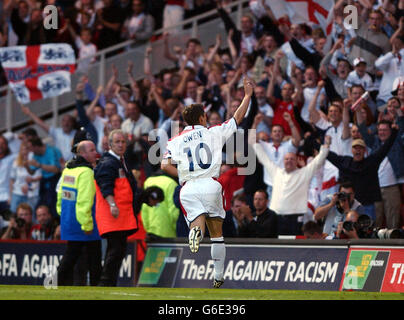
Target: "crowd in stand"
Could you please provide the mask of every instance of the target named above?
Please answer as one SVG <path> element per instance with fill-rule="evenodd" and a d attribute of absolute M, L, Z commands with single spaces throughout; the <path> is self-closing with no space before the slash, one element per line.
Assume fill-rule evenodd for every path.
<path fill-rule="evenodd" d="M 76 86 L 76 112 L 63 116 L 60 127 L 51 127 L 23 105 L 21 110 L 52 138 L 53 144 L 45 144 L 31 127 L 16 136 L 0 137 L 0 209 L 3 213 L 3 239 L 12 238 L 11 230 L 29 210 L 27 223 L 40 222 L 39 208 L 47 208 L 53 219 L 57 219 L 55 189 L 65 163 L 72 159 L 71 142 L 79 128 L 85 128 L 101 154 L 109 149 L 108 136 L 113 129 L 123 129 L 129 140 L 126 157 L 140 188 L 156 186 L 162 189 L 164 196 L 160 206 L 143 205 L 140 215 L 148 237 L 187 237 L 188 230 L 182 215 L 179 199 L 180 185 L 160 170 L 160 162 L 167 140 L 181 132 L 185 125 L 181 112 L 185 106 L 194 103 L 202 103 L 208 116 L 208 126 L 217 125 L 231 118 L 243 97 L 243 78 L 246 74 L 255 81 L 256 87 L 249 110 L 234 139 L 237 150 L 231 150 L 234 144 L 227 143 L 219 180 L 223 187 L 227 213 L 224 225 L 224 237 L 252 237 L 275 238 L 281 235 L 303 235 L 309 238 L 339 239 L 365 237 L 358 229 L 349 229 L 344 222 L 358 222 L 369 216 L 375 228 L 402 229 L 404 224 L 404 87 L 404 0 L 339 0 L 335 3 L 332 30 L 328 37 L 318 24 L 292 24 L 287 16 L 277 19 L 263 0 L 261 14 L 256 17 L 256 11 L 242 16 L 240 30 L 230 18 L 223 1 L 216 2 L 217 12 L 227 30 L 227 39 L 215 38 L 206 52 L 198 39 L 190 38 L 184 48 L 172 48 L 170 42 L 176 32 L 164 35 L 164 57 L 173 62 L 171 69 L 165 69 L 156 75 L 151 73 L 150 58 L 151 48 L 146 50 L 143 63 L 145 78 L 138 81 L 132 77 L 133 61 L 128 61 L 127 70 L 112 69 L 106 87 L 93 88 L 85 75 Z M 150 6 L 158 5 L 158 1 L 85 1 L 77 1 L 70 16 L 67 5 L 63 12 L 65 28 L 54 34 L 32 39 L 35 16 L 34 1 L 11 1 L 4 3 L 3 15 L 16 33 L 16 44 L 32 44 L 51 39 L 74 43 L 83 56 L 89 51 L 105 48 L 123 39 L 149 40 L 158 18 L 146 14 L 140 19 L 145 25 L 142 31 L 138 30 L 139 12 L 155 13 Z M 309 185 L 296 192 L 296 203 L 307 203 L 303 212 L 276 190 L 287 184 L 284 173 L 298 172 L 309 165 L 321 152 L 320 146 L 325 141 L 330 144 L 327 160 L 314 174 Z M 355 4 L 359 13 L 359 28 L 354 29 L 345 23 L 343 9 L 346 4 Z M 253 174 L 243 174 L 239 142 L 257 161 Z M 117 81 L 119 72 L 127 72 L 130 85 L 126 86 Z M 210 1 L 194 1 L 194 7 L 213 8 Z M 292 233 L 278 226 L 292 222 L 295 226 Z M 248 138 L 247 129 L 256 129 L 256 139 Z M 175 10 L 181 1 L 166 1 Z M 260 145 L 259 152 L 250 148 L 247 143 Z M 6 217 L 6 209 L 10 209 L 16 216 Z M 131 10 L 121 10 L 126 4 Z M 57 228 L 51 232 L 57 237 Z"/>

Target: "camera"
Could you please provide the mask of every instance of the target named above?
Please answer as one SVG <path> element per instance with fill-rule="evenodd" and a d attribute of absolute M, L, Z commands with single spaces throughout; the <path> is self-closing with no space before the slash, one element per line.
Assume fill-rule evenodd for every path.
<path fill-rule="evenodd" d="M 404 229 L 398 229 L 376 228 L 374 227 L 374 223 L 370 217 L 365 214 L 363 214 L 358 217 L 358 221 L 356 222 L 345 221 L 343 224 L 343 228 L 347 231 L 351 231 L 354 229 L 356 230 L 359 238 L 376 239 L 404 239 Z"/>
<path fill-rule="evenodd" d="M 348 193 L 347 195 L 345 192 L 338 192 L 337 197 L 338 200 L 340 201 L 344 201 L 348 199 L 349 199 Z"/>
<path fill-rule="evenodd" d="M 25 225 L 25 220 L 21 218 L 17 217 L 15 220 L 18 228 L 23 228 Z"/>
<path fill-rule="evenodd" d="M 379 229 L 376 231 L 375 231 L 377 238 L 382 239 L 403 239 L 404 237 L 404 230 L 400 229 L 392 229 L 382 228 L 384 229 Z"/>

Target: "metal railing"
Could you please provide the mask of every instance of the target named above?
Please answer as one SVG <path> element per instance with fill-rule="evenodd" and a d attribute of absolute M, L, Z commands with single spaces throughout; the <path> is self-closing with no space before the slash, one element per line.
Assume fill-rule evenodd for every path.
<path fill-rule="evenodd" d="M 165 32 L 170 33 L 170 30 L 181 28 L 179 32 L 169 37 L 169 45 L 171 49 L 174 45 L 183 47 L 189 38 L 198 38 L 205 50 L 215 43 L 216 34 L 222 34 L 222 47 L 226 46 L 226 32 L 222 21 L 217 15 L 217 10 L 213 9 L 200 15 L 184 20 L 176 25 L 169 28 L 154 31 L 153 35 L 157 40 L 144 44 L 137 45 L 131 40 L 126 41 L 98 52 L 93 56 L 98 60 L 91 65 L 87 73 L 89 81 L 95 91 L 98 86 L 105 86 L 113 63 L 119 71 L 118 80 L 121 84 L 127 85 L 129 81 L 126 70 L 128 60 L 134 61 L 133 75 L 136 80 L 144 78 L 143 65 L 145 48 L 150 45 L 153 49 L 151 57 L 151 71 L 154 75 L 165 68 L 174 68 L 174 63 L 164 57 L 163 40 L 157 38 Z M 81 75 L 77 72 L 71 76 L 71 91 L 57 97 L 33 101 L 28 105 L 32 111 L 40 117 L 51 116 L 51 124 L 57 127 L 59 114 L 64 112 L 75 103 L 74 90 Z M 30 123 L 30 119 L 22 112 L 9 86 L 6 85 L 0 88 L 0 102 L 0 132 L 9 131 L 17 131 Z M 248 10 L 248 0 L 238 0 L 225 7 L 231 10 L 230 15 L 238 28 L 240 27 L 241 15 Z M 118 50 L 123 51 L 107 58 L 108 54 Z M 199 22 L 208 18 L 213 18 L 203 23 Z M 185 26 L 192 26 L 186 30 Z"/>

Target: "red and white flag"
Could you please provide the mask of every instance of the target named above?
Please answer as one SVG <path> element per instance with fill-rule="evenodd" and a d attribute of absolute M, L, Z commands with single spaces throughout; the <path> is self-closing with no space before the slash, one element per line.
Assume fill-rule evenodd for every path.
<path fill-rule="evenodd" d="M 74 51 L 71 45 L 63 43 L 56 43 L 52 44 L 45 44 L 33 46 L 17 46 L 0 48 L 0 62 L 5 72 L 8 82 L 14 93 L 18 101 L 24 105 L 32 101 L 61 95 L 62 94 L 71 90 L 71 81 L 70 76 L 75 70 L 75 65 L 76 61 Z"/>
<path fill-rule="evenodd" d="M 333 12 L 334 0 L 265 0 L 266 4 L 270 7 L 276 18 L 278 19 L 285 15 L 288 16 L 291 23 L 306 23 L 310 25 L 319 25 L 328 35 L 331 31 Z M 262 0 L 250 0 L 250 8 L 257 17 L 261 17 L 266 12 L 262 4 Z"/>

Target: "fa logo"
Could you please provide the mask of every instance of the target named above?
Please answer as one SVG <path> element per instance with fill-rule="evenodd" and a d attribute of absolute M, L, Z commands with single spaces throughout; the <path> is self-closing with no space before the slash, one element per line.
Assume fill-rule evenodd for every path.
<path fill-rule="evenodd" d="M 344 22 L 344 26 L 347 30 L 349 28 L 358 29 L 358 14 L 357 7 L 353 5 L 348 5 L 346 6 L 345 6 L 343 11 L 345 15 L 347 15 L 344 19 L 343 24 Z"/>
<path fill-rule="evenodd" d="M 44 28 L 48 30 L 53 29 L 58 29 L 58 11 L 56 6 L 54 5 L 46 5 L 44 9 L 44 14 L 46 15 L 43 21 Z"/>

